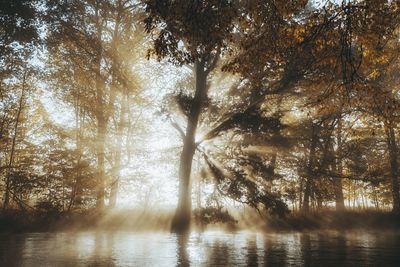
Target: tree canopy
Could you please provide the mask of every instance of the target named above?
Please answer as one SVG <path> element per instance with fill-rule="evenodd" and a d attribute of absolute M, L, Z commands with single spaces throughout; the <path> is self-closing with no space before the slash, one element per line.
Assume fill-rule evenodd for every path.
<path fill-rule="evenodd" d="M 148 210 L 177 200 L 177 208 L 172 219 L 172 231 L 188 230 L 193 210 L 196 218 L 205 221 L 231 220 L 239 206 L 255 210 L 264 219 L 276 215 L 283 217 L 292 212 L 306 213 L 328 209 L 375 209 L 400 213 L 399 178 L 399 48 L 400 5 L 394 0 L 327 1 L 323 4 L 312 1 L 243 0 L 109 0 L 21 1 L 14 0 L 0 2 L 0 183 L 3 210 L 46 211 L 65 213 L 95 209 L 101 211 L 118 207 L 118 203 L 133 204 Z M 209 212 L 217 219 L 204 218 Z"/>

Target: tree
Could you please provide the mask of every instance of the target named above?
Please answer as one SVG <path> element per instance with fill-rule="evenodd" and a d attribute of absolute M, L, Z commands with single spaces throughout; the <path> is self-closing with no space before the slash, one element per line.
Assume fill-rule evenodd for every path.
<path fill-rule="evenodd" d="M 166 57 L 174 63 L 192 65 L 195 82 L 194 91 L 191 95 L 189 110 L 187 116 L 187 125 L 184 131 L 184 138 L 179 170 L 179 203 L 171 227 L 173 231 L 186 231 L 190 225 L 191 201 L 190 177 L 193 157 L 197 146 L 195 138 L 198 121 L 208 97 L 207 93 L 209 88 L 208 79 L 209 74 L 214 70 L 222 52 L 226 46 L 234 26 L 233 21 L 236 15 L 235 5 L 234 1 L 163 1 L 155 0 L 145 2 L 147 15 L 145 21 L 147 33 L 156 33 L 153 49 L 149 51 L 149 56 L 155 55 L 160 59 Z"/>
<path fill-rule="evenodd" d="M 134 48 L 142 41 L 140 35 L 136 34 L 140 28 L 136 26 L 137 4 L 133 1 L 48 1 L 48 17 L 50 33 L 47 39 L 49 50 L 52 56 L 50 63 L 53 70 L 53 78 L 70 94 L 68 98 L 75 107 L 76 112 L 80 116 L 82 110 L 88 121 L 95 120 L 95 133 L 91 132 L 92 138 L 91 148 L 97 159 L 97 208 L 102 209 L 105 204 L 107 186 L 109 181 L 111 185 L 111 206 L 115 206 L 118 186 L 118 175 L 121 165 L 121 152 L 117 152 L 116 162 L 109 161 L 111 152 L 107 150 L 107 139 L 110 129 L 110 122 L 117 111 L 116 101 L 120 99 L 125 104 L 121 105 L 119 132 L 122 136 L 125 125 L 124 120 L 128 111 L 125 99 L 130 93 L 139 90 L 138 82 L 129 69 L 135 54 Z M 107 168 L 112 164 L 112 168 L 110 180 L 106 176 Z M 117 150 L 121 150 L 121 141 Z M 73 84 L 69 81 L 73 77 Z M 94 100 L 97 105 L 92 105 Z M 70 57 L 71 61 L 65 60 Z"/>

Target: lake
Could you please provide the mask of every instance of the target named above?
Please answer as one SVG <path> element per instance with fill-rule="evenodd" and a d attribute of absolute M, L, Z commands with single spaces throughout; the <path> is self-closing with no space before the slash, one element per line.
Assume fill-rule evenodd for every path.
<path fill-rule="evenodd" d="M 5 234 L 0 234 L 0 266 L 155 266 L 324 266 L 400 266 L 400 233 L 386 232 L 382 233 L 361 231 L 357 232 L 338 232 L 334 231 L 299 233 L 295 232 L 267 234 L 244 231 L 233 233 L 214 231 L 200 233 L 194 232 L 185 236 L 166 233 L 108 232 L 76 232 Z"/>

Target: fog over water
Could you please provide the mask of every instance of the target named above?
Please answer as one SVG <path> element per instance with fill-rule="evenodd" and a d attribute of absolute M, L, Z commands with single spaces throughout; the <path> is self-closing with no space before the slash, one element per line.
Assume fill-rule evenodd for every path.
<path fill-rule="evenodd" d="M 350 266 L 400 266 L 400 0 L 42 0 L 0 0 L 0 267 L 93 266 Z"/>
<path fill-rule="evenodd" d="M 0 266 L 7 266 L 400 266 L 400 233 L 377 233 L 362 231 L 341 233 L 334 231 L 299 233 L 295 232 L 287 233 L 266 234 L 244 231 L 233 233 L 227 233 L 215 231 L 200 233 L 193 232 L 188 235 L 178 235 L 167 233 L 111 232 L 76 232 L 9 234 L 1 234 L 0 239 Z"/>

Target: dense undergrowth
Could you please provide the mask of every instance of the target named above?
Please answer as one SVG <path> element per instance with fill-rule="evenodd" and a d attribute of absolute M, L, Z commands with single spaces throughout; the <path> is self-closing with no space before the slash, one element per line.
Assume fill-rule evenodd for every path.
<path fill-rule="evenodd" d="M 255 211 L 250 210 L 240 211 L 228 211 L 220 209 L 194 210 L 192 228 L 200 231 L 217 228 L 230 231 L 247 229 L 266 232 L 279 231 L 297 231 L 334 229 L 341 230 L 361 229 L 380 230 L 393 230 L 400 229 L 400 216 L 390 212 L 378 211 L 353 211 L 337 212 L 328 210 L 304 214 L 293 212 L 284 217 L 269 216 L 262 216 Z M 169 231 L 173 214 L 173 210 L 161 210 L 149 212 L 137 209 L 119 210 L 98 212 L 94 210 L 78 211 L 66 213 L 48 212 L 32 212 L 12 210 L 4 211 L 0 214 L 0 232 L 37 232 L 74 230 L 92 230 L 96 229 L 107 230 L 158 231 Z"/>

